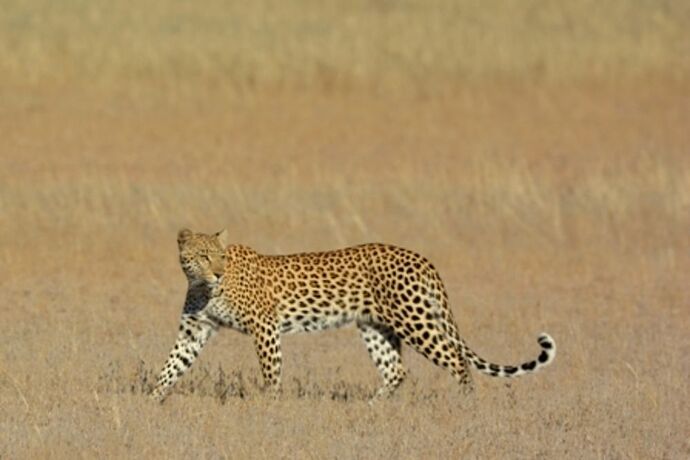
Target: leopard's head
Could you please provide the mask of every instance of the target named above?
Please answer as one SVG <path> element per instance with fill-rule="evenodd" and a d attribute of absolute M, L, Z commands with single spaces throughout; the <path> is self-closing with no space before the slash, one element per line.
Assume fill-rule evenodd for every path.
<path fill-rule="evenodd" d="M 212 234 L 195 233 L 188 229 L 181 229 L 178 233 L 177 241 L 178 239 L 179 254 L 181 267 L 191 285 L 205 282 L 210 283 L 216 282 L 223 272 L 225 264 L 225 250 L 228 244 L 227 237 L 227 231 L 225 230 Z"/>

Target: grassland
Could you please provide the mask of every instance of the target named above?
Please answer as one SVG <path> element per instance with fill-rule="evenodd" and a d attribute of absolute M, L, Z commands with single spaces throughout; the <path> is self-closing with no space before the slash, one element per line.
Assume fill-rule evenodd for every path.
<path fill-rule="evenodd" d="M 690 69 L 687 29 L 690 22 L 690 5 L 681 1 L 609 0 L 605 5 L 595 0 L 582 0 L 577 2 L 501 1 L 489 2 L 438 0 L 432 5 L 420 0 L 394 1 L 352 1 L 344 5 L 338 0 L 288 2 L 264 0 L 249 3 L 206 0 L 203 4 L 154 0 L 115 3 L 102 0 L 67 0 L 57 3 L 47 0 L 6 0 L 0 18 L 0 71 L 5 81 L 20 84 L 78 85 L 83 90 L 97 90 L 150 99 L 152 91 L 174 99 L 186 95 L 195 99 L 206 92 L 216 98 L 228 94 L 264 92 L 267 88 L 332 92 L 366 91 L 394 95 L 404 92 L 428 95 L 451 93 L 471 80 L 500 79 L 538 81 L 567 81 L 596 78 L 618 83 L 622 78 L 654 73 L 681 79 Z"/>
<path fill-rule="evenodd" d="M 436 9 L 422 2 L 320 2 L 229 4 L 168 3 L 32 2 L 4 3 L 0 26 L 0 325 L 0 458 L 265 458 L 687 458 L 690 454 L 690 409 L 687 380 L 690 370 L 690 154 L 689 11 L 684 2 L 494 2 L 438 2 Z M 182 226 L 209 231 L 227 227 L 234 239 L 269 254 L 326 249 L 368 241 L 386 241 L 425 253 L 442 272 L 462 334 L 481 355 L 505 363 L 533 355 L 538 331 L 549 331 L 560 344 L 555 364 L 540 374 L 508 383 L 476 375 L 477 393 L 463 397 L 449 376 L 407 349 L 403 357 L 411 375 L 397 396 L 370 409 L 365 403 L 379 380 L 354 329 L 284 338 L 285 393 L 279 402 L 263 398 L 251 340 L 227 330 L 218 335 L 164 406 L 149 403 L 144 395 L 173 342 L 186 284 L 177 263 L 175 232 Z"/>

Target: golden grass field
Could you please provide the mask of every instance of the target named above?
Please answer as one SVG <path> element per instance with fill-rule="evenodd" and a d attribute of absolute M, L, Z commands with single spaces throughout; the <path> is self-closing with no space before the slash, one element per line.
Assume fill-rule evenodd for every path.
<path fill-rule="evenodd" d="M 690 6 L 682 1 L 484 2 L 313 2 L 118 2 L 9 0 L 0 16 L 0 326 L 0 458 L 690 458 L 690 129 Z M 450 376 L 409 349 L 403 352 L 410 376 L 394 397 L 369 408 L 366 402 L 380 381 L 354 328 L 284 338 L 284 395 L 277 402 L 263 396 L 251 338 L 227 330 L 218 334 L 163 406 L 145 397 L 174 340 L 186 285 L 177 260 L 176 231 L 183 226 L 208 232 L 227 227 L 234 240 L 268 254 L 323 250 L 370 241 L 388 242 L 416 250 L 432 260 L 445 280 L 460 330 L 470 345 L 487 359 L 508 363 L 534 356 L 538 332 L 551 332 L 560 347 L 554 364 L 538 374 L 507 382 L 475 374 L 476 393 L 464 397 Z"/>

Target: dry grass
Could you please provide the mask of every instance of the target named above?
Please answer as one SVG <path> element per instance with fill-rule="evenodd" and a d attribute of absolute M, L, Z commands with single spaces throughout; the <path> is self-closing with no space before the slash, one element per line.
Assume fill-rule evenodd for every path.
<path fill-rule="evenodd" d="M 690 84 L 687 79 L 687 6 L 682 2 L 580 2 L 531 8 L 532 2 L 500 3 L 493 12 L 471 2 L 445 3 L 436 10 L 411 2 L 360 4 L 343 16 L 338 3 L 316 2 L 305 9 L 255 2 L 252 7 L 228 6 L 237 27 L 226 28 L 221 3 L 201 9 L 182 3 L 147 2 L 141 9 L 90 2 L 34 3 L 10 2 L 0 21 L 0 272 L 3 306 L 0 315 L 0 458 L 110 457 L 449 458 L 685 458 L 689 457 L 690 269 Z M 285 337 L 284 397 L 276 402 L 264 398 L 251 339 L 228 331 L 219 334 L 162 407 L 143 397 L 172 343 L 186 284 L 177 264 L 175 233 L 181 225 L 208 231 L 227 227 L 236 240 L 268 253 L 323 249 L 376 240 L 404 245 L 428 256 L 442 272 L 461 331 L 473 347 L 485 357 L 508 363 L 534 354 L 539 331 L 551 332 L 560 346 L 555 364 L 542 373 L 508 383 L 476 375 L 477 393 L 465 398 L 445 373 L 407 349 L 403 357 L 411 375 L 397 396 L 371 409 L 364 403 L 379 381 L 355 330 Z"/>

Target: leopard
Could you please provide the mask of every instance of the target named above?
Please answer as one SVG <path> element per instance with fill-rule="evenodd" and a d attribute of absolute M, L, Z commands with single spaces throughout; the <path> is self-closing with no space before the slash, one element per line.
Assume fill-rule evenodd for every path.
<path fill-rule="evenodd" d="M 494 377 L 512 378 L 535 372 L 552 363 L 556 355 L 556 343 L 548 333 L 538 334 L 539 353 L 536 358 L 514 365 L 503 365 L 487 361 L 470 348 L 460 334 L 451 309 L 446 289 L 437 270 L 429 260 L 416 252 L 390 244 L 370 243 L 330 251 L 280 255 L 263 255 L 244 245 L 230 244 L 227 230 L 209 234 L 197 233 L 185 228 L 179 231 L 177 237 L 180 265 L 189 282 L 176 340 L 150 394 L 153 400 L 160 402 L 166 399 L 175 383 L 191 367 L 208 341 L 222 328 L 230 328 L 252 337 L 266 390 L 275 396 L 280 394 L 282 362 L 281 336 L 294 333 L 322 331 L 354 323 L 382 380 L 381 386 L 373 393 L 370 402 L 391 396 L 404 380 L 407 372 L 401 361 L 402 344 L 409 347 L 451 374 L 464 392 L 472 392 L 475 386 L 470 369 Z"/>

